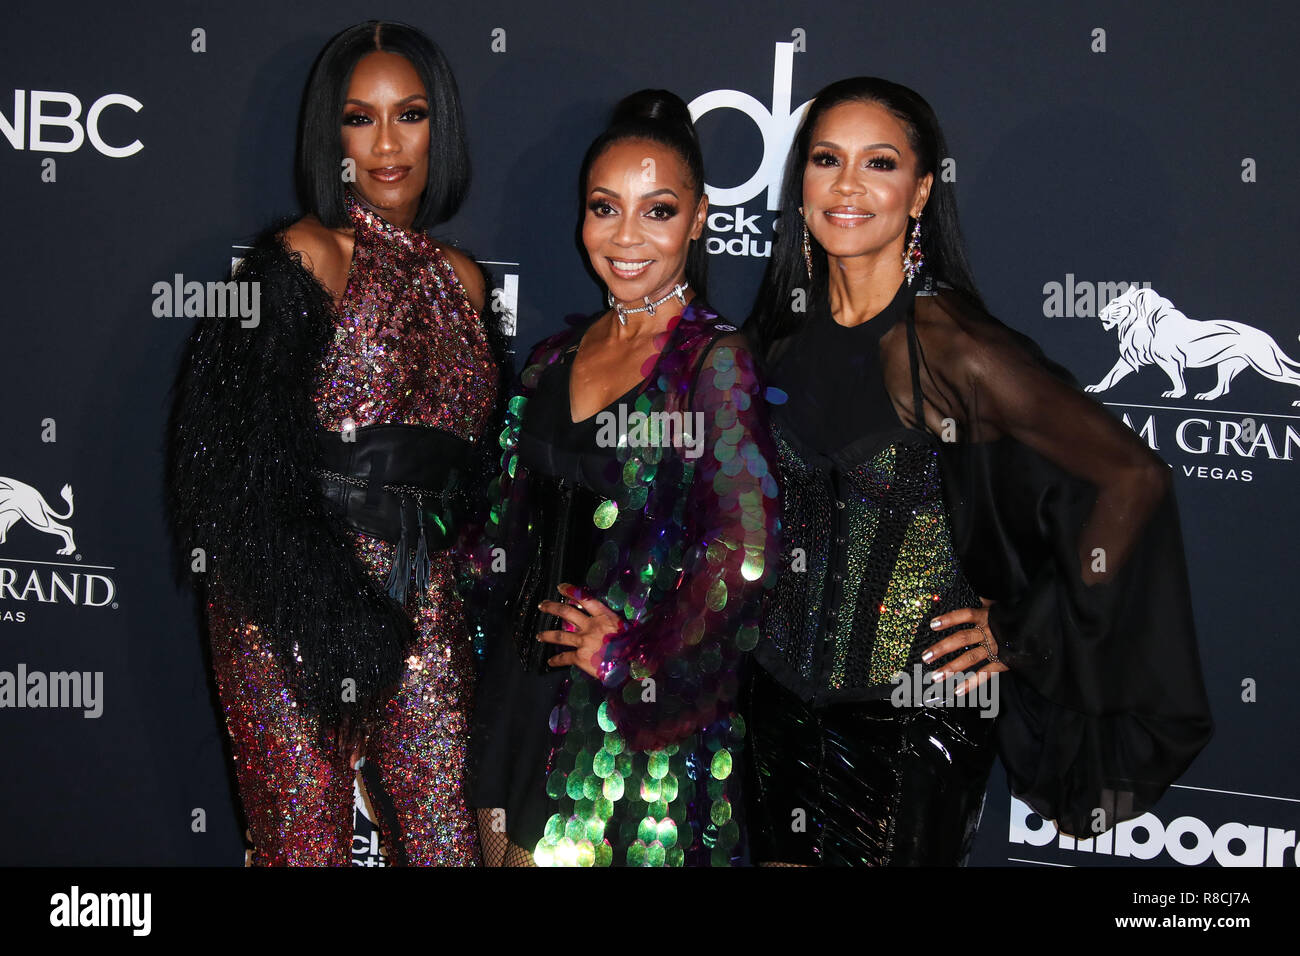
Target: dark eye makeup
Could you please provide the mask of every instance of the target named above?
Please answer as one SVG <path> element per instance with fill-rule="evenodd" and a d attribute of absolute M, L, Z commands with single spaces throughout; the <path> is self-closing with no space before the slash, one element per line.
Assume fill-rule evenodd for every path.
<path fill-rule="evenodd" d="M 646 211 L 645 215 L 657 221 L 667 221 L 675 217 L 679 211 L 678 207 L 672 203 L 662 202 L 657 202 Z M 602 217 L 614 214 L 615 210 L 608 200 L 598 198 L 590 200 L 587 204 L 587 209 L 598 216 Z"/>
<path fill-rule="evenodd" d="M 809 160 L 812 165 L 826 167 L 838 166 L 840 162 L 838 155 L 826 150 L 814 150 Z M 888 171 L 897 169 L 897 162 L 895 158 L 889 155 L 879 155 L 869 158 L 866 162 L 866 166 L 873 169 Z"/>
<path fill-rule="evenodd" d="M 427 108 L 418 106 L 410 106 L 398 118 L 402 121 L 408 123 L 422 122 L 428 118 L 429 112 Z M 368 114 L 359 112 L 345 112 L 342 119 L 342 126 L 357 126 L 366 125 L 373 122 Z"/>

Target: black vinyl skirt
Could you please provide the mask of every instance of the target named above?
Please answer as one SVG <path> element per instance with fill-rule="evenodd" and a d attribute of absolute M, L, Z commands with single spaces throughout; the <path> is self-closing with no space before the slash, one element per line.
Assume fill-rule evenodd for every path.
<path fill-rule="evenodd" d="M 756 662 L 746 683 L 745 713 L 750 731 L 751 755 L 746 786 L 752 858 L 755 863 L 780 862 L 816 866 L 964 866 L 983 806 L 985 789 L 995 752 L 993 731 L 996 721 L 969 707 L 895 707 L 889 700 L 839 704 L 813 709 L 778 683 Z"/>

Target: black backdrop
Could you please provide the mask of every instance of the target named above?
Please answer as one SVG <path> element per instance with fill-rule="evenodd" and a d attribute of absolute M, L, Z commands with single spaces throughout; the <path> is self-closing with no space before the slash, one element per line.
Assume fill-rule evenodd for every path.
<path fill-rule="evenodd" d="M 1192 321 L 1228 320 L 1234 346 L 1285 369 L 1275 350 L 1298 360 L 1300 321 L 1284 286 L 1296 256 L 1295 13 L 1259 2 L 901 4 L 736 2 L 636 4 L 438 3 L 144 3 L 13 5 L 0 44 L 0 194 L 5 198 L 3 432 L 0 481 L 21 482 L 63 515 L 65 483 L 75 496 L 72 550 L 13 511 L 1 512 L 0 575 L 0 704 L 5 673 L 61 671 L 103 675 L 99 717 L 75 707 L 0 708 L 6 768 L 0 811 L 8 822 L 0 864 L 239 864 L 243 849 L 220 726 L 188 597 L 169 578 L 160 504 L 160 454 L 167 389 L 192 320 L 154 316 L 153 283 L 221 278 L 240 239 L 294 206 L 291 167 L 298 102 L 312 58 L 337 29 L 379 15 L 423 27 L 446 50 L 461 85 L 476 173 L 464 212 L 440 230 L 495 270 L 497 305 L 517 307 L 520 350 L 599 298 L 575 244 L 575 174 L 583 150 L 615 100 L 632 89 L 663 85 L 696 105 L 713 201 L 711 300 L 725 315 L 743 319 L 760 275 L 773 219 L 767 192 L 789 139 L 793 112 L 829 80 L 875 73 L 915 87 L 944 121 L 974 271 L 995 314 L 1031 335 L 1086 383 L 1098 382 L 1118 359 L 1118 338 L 1098 321 L 1100 308 L 1130 282 L 1148 285 Z M 995 771 L 974 863 L 1295 865 L 1300 799 L 1291 680 L 1300 433 L 1300 375 L 1276 382 L 1249 368 L 1214 400 L 1215 360 L 1187 372 L 1188 394 L 1174 398 L 1160 364 L 1196 352 L 1200 326 L 1177 325 L 1143 368 L 1096 397 L 1146 435 L 1173 469 L 1183 517 L 1200 642 L 1219 733 L 1209 748 L 1149 818 L 1091 846 L 1057 838 L 1010 797 Z M 374 861 L 359 840 L 357 862 Z"/>

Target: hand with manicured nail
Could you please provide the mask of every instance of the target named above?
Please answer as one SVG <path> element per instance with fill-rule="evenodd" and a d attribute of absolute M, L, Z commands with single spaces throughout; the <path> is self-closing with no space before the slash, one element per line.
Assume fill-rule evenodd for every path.
<path fill-rule="evenodd" d="M 551 630 L 539 632 L 537 640 L 572 648 L 548 659 L 548 663 L 554 667 L 574 665 L 593 677 L 599 677 L 596 666 L 606 636 L 620 631 L 620 618 L 599 601 L 582 595 L 581 591 L 566 583 L 560 583 L 557 588 L 571 602 L 543 601 L 538 605 L 541 610 L 561 618 L 568 626 L 563 630 Z"/>
<path fill-rule="evenodd" d="M 931 619 L 931 630 L 942 630 L 964 624 L 973 624 L 971 628 L 965 628 L 934 643 L 922 654 L 922 660 L 927 662 L 967 648 L 967 652 L 948 662 L 942 669 L 932 672 L 929 678 L 933 681 L 943 680 L 948 674 L 970 671 L 982 664 L 973 678 L 968 678 L 954 691 L 954 696 L 960 696 L 986 682 L 992 674 L 1009 670 L 1006 665 L 996 660 L 999 644 L 988 623 L 988 609 L 994 602 L 981 597 L 982 608 L 959 608 Z M 988 647 L 983 643 L 986 637 Z"/>

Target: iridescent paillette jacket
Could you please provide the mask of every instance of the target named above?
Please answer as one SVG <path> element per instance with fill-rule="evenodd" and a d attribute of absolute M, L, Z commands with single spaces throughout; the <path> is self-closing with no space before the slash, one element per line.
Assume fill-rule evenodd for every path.
<path fill-rule="evenodd" d="M 742 658 L 759 641 L 762 594 L 776 581 L 781 505 L 762 388 L 744 338 L 697 298 L 669 326 L 657 362 L 634 404 L 652 420 L 661 413 L 678 413 L 703 426 L 703 437 L 686 445 L 638 440 L 634 423 L 618 440 L 619 491 L 596 507 L 591 520 L 601 530 L 595 559 L 578 585 L 621 617 L 622 629 L 606 638 L 598 667 L 600 681 L 573 667 L 566 695 L 550 716 L 553 746 L 545 786 L 553 811 L 536 846 L 528 846 L 539 865 L 731 865 L 741 853 L 740 829 L 731 812 L 738 780 L 732 762 L 743 747 L 744 722 L 733 709 Z M 543 340 L 532 352 L 507 411 L 500 476 L 492 486 L 486 540 L 503 549 L 508 573 L 484 575 L 494 603 L 503 610 L 516 598 L 518 572 L 533 551 L 529 474 L 516 452 L 522 421 L 543 369 L 579 340 L 587 322 Z M 489 630 L 489 639 L 509 641 L 508 625 Z"/>

